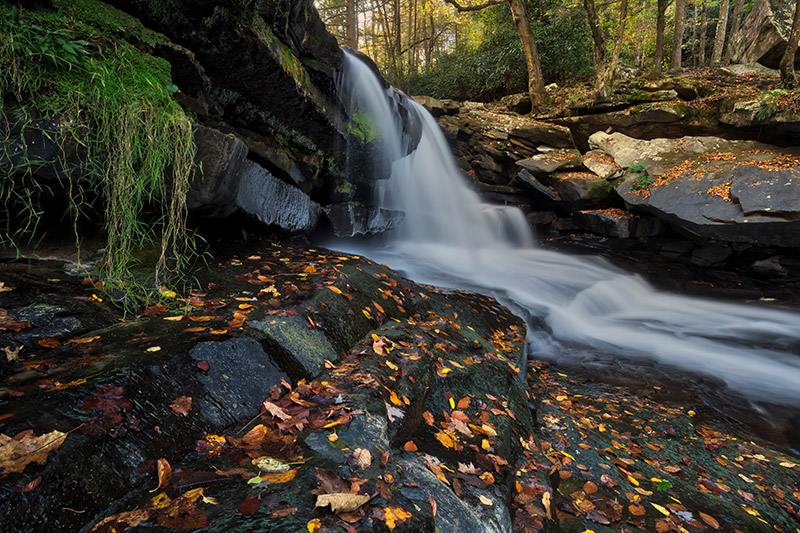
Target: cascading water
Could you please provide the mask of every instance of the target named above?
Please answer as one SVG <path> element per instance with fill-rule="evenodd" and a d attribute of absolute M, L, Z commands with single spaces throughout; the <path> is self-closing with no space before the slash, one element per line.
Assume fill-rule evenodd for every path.
<path fill-rule="evenodd" d="M 470 288 L 492 295 L 528 319 L 530 348 L 534 356 L 558 359 L 592 357 L 598 353 L 645 358 L 723 379 L 731 388 L 751 397 L 800 407 L 800 314 L 756 305 L 723 303 L 673 295 L 656 291 L 638 277 L 620 271 L 599 259 L 573 256 L 536 248 L 523 214 L 516 209 L 482 203 L 465 182 L 434 119 L 418 104 L 414 108 L 422 125 L 422 136 L 415 151 L 404 157 L 400 124 L 392 112 L 386 91 L 368 67 L 347 53 L 344 81 L 354 101 L 378 120 L 383 153 L 393 161 L 392 174 L 382 191 L 383 206 L 406 212 L 404 223 L 384 238 L 381 245 L 355 251 L 399 269 L 416 281 L 452 288 Z M 349 244 L 339 242 L 334 246 L 347 249 Z"/>

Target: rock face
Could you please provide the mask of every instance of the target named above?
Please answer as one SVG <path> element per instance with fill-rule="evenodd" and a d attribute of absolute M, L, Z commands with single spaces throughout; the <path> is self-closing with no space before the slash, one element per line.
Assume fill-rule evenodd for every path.
<path fill-rule="evenodd" d="M 632 139 L 618 133 L 611 134 L 597 133 L 589 140 L 616 160 L 621 167 L 628 167 L 636 161 L 646 168 L 646 175 L 629 176 L 616 190 L 631 208 L 648 212 L 668 222 L 678 229 L 703 238 L 727 242 L 739 242 L 786 247 L 800 246 L 800 187 L 800 157 L 793 151 L 750 141 L 731 141 L 710 137 L 685 137 L 681 139 L 659 139 L 652 141 Z"/>
<path fill-rule="evenodd" d="M 403 212 L 395 211 L 383 208 L 368 208 L 350 204 L 346 205 L 329 205 L 324 208 L 325 213 L 331 223 L 334 234 L 338 237 L 351 237 L 361 235 L 371 235 L 384 232 L 395 227 L 402 222 L 405 216 Z"/>
<path fill-rule="evenodd" d="M 732 61 L 736 63 L 758 63 L 771 68 L 777 68 L 786 47 L 786 42 L 790 33 L 794 6 L 794 2 L 787 0 L 764 0 L 756 4 L 745 20 L 742 28 L 734 37 L 729 44 L 732 51 Z"/>

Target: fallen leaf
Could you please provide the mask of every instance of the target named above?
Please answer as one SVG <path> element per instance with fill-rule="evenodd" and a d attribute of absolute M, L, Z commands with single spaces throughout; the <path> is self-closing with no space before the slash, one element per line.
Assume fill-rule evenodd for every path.
<path fill-rule="evenodd" d="M 162 347 L 158 346 L 153 346 L 146 349 L 146 352 L 151 352 L 151 353 L 160 351 Z"/>
<path fill-rule="evenodd" d="M 354 511 L 366 503 L 372 498 L 368 495 L 362 495 L 346 493 L 332 493 L 317 495 L 316 507 L 324 507 L 329 505 L 334 513 L 344 512 L 345 513 Z"/>
<path fill-rule="evenodd" d="M 431 509 L 431 514 L 433 518 L 435 518 L 437 510 L 437 504 L 435 500 L 432 495 L 428 495 L 430 496 L 428 497 Z"/>
<path fill-rule="evenodd" d="M 313 519 L 307 523 L 307 529 L 309 533 L 315 533 L 320 530 L 321 526 L 321 522 L 320 519 Z"/>
<path fill-rule="evenodd" d="M 38 476 L 32 480 L 24 485 L 14 487 L 12 491 L 19 493 L 24 493 L 29 492 L 33 490 L 38 487 L 42 480 L 42 476 Z"/>
<path fill-rule="evenodd" d="M 414 452 L 418 450 L 418 449 L 414 442 L 413 441 L 410 441 L 406 442 L 403 448 L 405 451 L 410 452 Z"/>
<path fill-rule="evenodd" d="M 393 530 L 397 524 L 402 523 L 406 521 L 413 516 L 411 513 L 400 507 L 387 507 L 383 509 L 384 519 L 387 526 L 390 530 Z"/>
<path fill-rule="evenodd" d="M 593 494 L 598 491 L 598 488 L 596 484 L 590 481 L 588 481 L 584 484 L 583 489 L 586 494 Z"/>
<path fill-rule="evenodd" d="M 0 467 L 4 473 L 22 473 L 27 465 L 32 462 L 41 463 L 45 462 L 49 453 L 59 448 L 66 439 L 66 434 L 56 430 L 37 437 L 31 432 L 20 438 L 13 438 L 0 433 Z"/>
<path fill-rule="evenodd" d="M 154 492 L 167 487 L 171 479 L 172 473 L 171 467 L 168 461 L 164 458 L 159 458 L 157 461 L 157 470 L 158 486 L 150 492 Z"/>
<path fill-rule="evenodd" d="M 492 500 L 487 497 L 483 495 L 478 495 L 478 499 L 479 499 L 481 503 L 489 507 L 493 506 L 494 505 Z"/>
<path fill-rule="evenodd" d="M 247 516 L 251 516 L 259 510 L 261 505 L 261 501 L 257 498 L 251 494 L 247 494 L 245 499 L 239 507 L 239 511 L 242 515 Z"/>
<path fill-rule="evenodd" d="M 204 372 L 208 372 L 210 370 L 210 366 L 208 362 L 205 359 L 197 363 L 197 368 Z"/>
<path fill-rule="evenodd" d="M 12 362 L 19 359 L 19 354 L 23 347 L 23 345 L 19 345 L 14 348 L 8 347 L 3 347 L 8 362 Z"/>
<path fill-rule="evenodd" d="M 175 413 L 186 417 L 191 410 L 192 406 L 192 398 L 187 396 L 180 396 L 173 401 L 170 405 L 170 407 Z"/>
<path fill-rule="evenodd" d="M 720 525 L 718 521 L 711 516 L 701 511 L 698 514 L 703 522 L 704 522 L 709 526 L 714 529 L 719 529 Z"/>
<path fill-rule="evenodd" d="M 272 473 L 282 473 L 287 472 L 290 468 L 288 464 L 268 456 L 262 456 L 252 460 L 251 462 L 263 472 Z"/>
<path fill-rule="evenodd" d="M 358 465 L 363 470 L 367 468 L 371 465 L 372 461 L 372 456 L 368 449 L 361 448 L 356 448 L 353 452 L 353 457 Z"/>
<path fill-rule="evenodd" d="M 668 516 L 671 514 L 669 510 L 660 505 L 651 502 L 651 505 L 660 512 L 666 516 Z"/>
<path fill-rule="evenodd" d="M 274 416 L 284 421 L 292 417 L 285 410 L 271 402 L 266 399 L 262 404 L 265 410 Z"/>
<path fill-rule="evenodd" d="M 41 346 L 47 348 L 56 348 L 62 346 L 62 342 L 54 337 L 46 337 L 39 340 L 38 343 Z"/>

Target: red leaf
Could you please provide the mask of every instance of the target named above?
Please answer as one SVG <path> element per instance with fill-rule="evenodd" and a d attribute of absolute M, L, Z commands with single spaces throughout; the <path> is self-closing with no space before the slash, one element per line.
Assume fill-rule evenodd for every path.
<path fill-rule="evenodd" d="M 29 492 L 33 490 L 38 487 L 42 480 L 41 476 L 36 477 L 36 478 L 24 485 L 16 486 L 13 488 L 14 492 L 22 493 Z"/>
<path fill-rule="evenodd" d="M 239 512 L 243 515 L 247 516 L 251 516 L 259 510 L 261 505 L 261 501 L 249 493 L 239 508 Z"/>
<path fill-rule="evenodd" d="M 205 360 L 201 361 L 197 363 L 197 368 L 204 372 L 208 372 L 210 368 L 210 367 L 209 363 Z"/>
<path fill-rule="evenodd" d="M 175 413 L 183 416 L 187 416 L 192 407 L 192 398 L 187 396 L 180 396 L 173 401 L 170 405 L 170 407 Z"/>

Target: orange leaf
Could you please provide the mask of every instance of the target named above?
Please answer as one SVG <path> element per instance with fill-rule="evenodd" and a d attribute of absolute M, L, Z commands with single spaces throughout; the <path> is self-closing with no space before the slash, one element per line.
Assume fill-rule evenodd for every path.
<path fill-rule="evenodd" d="M 164 458 L 159 458 L 157 461 L 157 466 L 158 486 L 150 492 L 154 492 L 163 488 L 167 487 L 171 479 L 172 472 L 171 467 L 167 460 Z"/>
<path fill-rule="evenodd" d="M 458 409 L 466 409 L 470 406 L 469 405 L 470 402 L 468 397 L 464 397 L 458 401 L 457 406 Z"/>
<path fill-rule="evenodd" d="M 598 491 L 598 488 L 596 484 L 590 481 L 588 481 L 584 484 L 583 489 L 586 494 L 593 494 Z"/>
<path fill-rule="evenodd" d="M 642 516 L 644 515 L 646 511 L 644 505 L 632 504 L 630 505 L 629 505 L 628 509 L 631 513 L 632 514 L 636 516 Z"/>
<path fill-rule="evenodd" d="M 192 398 L 187 396 L 180 396 L 173 401 L 170 405 L 170 407 L 175 413 L 183 416 L 187 416 L 192 407 Z"/>
<path fill-rule="evenodd" d="M 417 447 L 413 441 L 409 441 L 405 443 L 404 447 L 403 447 L 405 451 L 409 452 L 413 452 L 417 451 Z"/>
<path fill-rule="evenodd" d="M 61 346 L 62 342 L 56 338 L 50 337 L 39 339 L 38 344 L 41 346 L 47 348 L 56 348 Z"/>
<path fill-rule="evenodd" d="M 385 522 L 388 528 L 392 531 L 396 526 L 396 525 L 404 522 L 413 516 L 411 513 L 399 507 L 386 507 L 384 510 Z"/>
<path fill-rule="evenodd" d="M 709 515 L 703 512 L 699 512 L 700 517 L 706 524 L 714 529 L 719 529 L 720 525 L 716 519 Z"/>
<path fill-rule="evenodd" d="M 310 264 L 304 268 L 303 271 L 303 272 L 310 273 L 316 273 L 317 271 L 316 267 L 313 265 Z"/>
<path fill-rule="evenodd" d="M 253 445 L 257 444 L 261 442 L 265 436 L 267 431 L 266 427 L 262 424 L 258 424 L 242 437 L 242 443 L 246 445 Z"/>
<path fill-rule="evenodd" d="M 441 444 L 447 448 L 454 448 L 454 442 L 452 438 L 448 435 L 442 431 L 438 431 L 434 436 Z"/>
<path fill-rule="evenodd" d="M 428 411 L 423 412 L 423 417 L 428 424 L 432 426 L 435 423 L 433 415 Z"/>
<path fill-rule="evenodd" d="M 260 476 L 263 481 L 267 481 L 272 484 L 285 483 L 292 480 L 296 478 L 298 471 L 297 469 L 291 469 L 285 472 L 271 473 L 261 473 Z"/>

